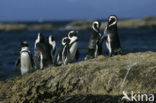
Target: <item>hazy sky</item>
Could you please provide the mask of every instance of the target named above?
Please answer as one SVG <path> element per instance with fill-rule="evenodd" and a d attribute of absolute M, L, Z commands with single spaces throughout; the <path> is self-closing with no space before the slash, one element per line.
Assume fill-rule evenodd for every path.
<path fill-rule="evenodd" d="M 0 21 L 25 21 L 50 20 L 59 20 L 88 19 L 97 19 L 97 18 L 101 19 L 106 18 L 111 14 L 115 14 L 120 18 L 137 18 L 151 16 L 156 16 L 156 0 L 1 0 L 0 3 Z"/>

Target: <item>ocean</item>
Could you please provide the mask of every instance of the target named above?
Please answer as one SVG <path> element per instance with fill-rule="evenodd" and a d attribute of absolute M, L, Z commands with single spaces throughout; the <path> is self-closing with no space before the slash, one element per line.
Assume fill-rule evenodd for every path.
<path fill-rule="evenodd" d="M 59 50 L 61 43 L 61 39 L 67 35 L 69 31 L 70 30 L 60 29 L 53 29 L 51 30 L 28 30 L 22 31 L 0 32 L 0 81 L 2 81 L 8 79 L 12 77 L 18 76 L 20 75 L 20 71 L 16 72 L 14 71 L 15 69 L 15 62 L 19 55 L 20 51 L 20 42 L 23 41 L 27 41 L 29 44 L 31 52 L 33 53 L 34 43 L 38 33 L 40 32 L 44 34 L 47 38 L 49 34 L 50 35 L 53 35 L 55 38 L 57 45 L 57 50 Z M 122 48 L 125 53 L 137 52 L 152 51 L 156 51 L 156 28 L 139 28 L 137 29 L 118 29 L 118 32 Z M 90 30 L 80 30 L 78 34 L 79 43 L 80 57 L 79 61 L 85 60 L 84 59 L 87 49 L 88 42 L 90 35 Z M 105 45 L 105 43 L 103 43 L 103 54 L 104 56 L 108 56 L 108 51 Z M 65 22 L 55 22 L 55 25 L 59 26 L 64 25 L 65 25 Z M 100 32 L 103 34 L 103 31 Z"/>

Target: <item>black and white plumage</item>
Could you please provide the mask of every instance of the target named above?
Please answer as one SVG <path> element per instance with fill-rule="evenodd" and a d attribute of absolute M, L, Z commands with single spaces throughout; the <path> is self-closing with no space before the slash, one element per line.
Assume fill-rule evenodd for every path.
<path fill-rule="evenodd" d="M 36 69 L 40 68 L 40 50 L 39 52 L 38 48 L 36 48 L 37 43 L 41 42 L 40 41 L 40 35 L 43 35 L 40 33 L 39 32 L 36 40 L 35 39 L 34 50 L 34 58 L 33 56 L 34 60 L 35 68 Z"/>
<path fill-rule="evenodd" d="M 79 55 L 78 44 L 78 36 L 77 38 L 78 31 L 75 31 L 73 30 L 69 32 L 68 35 L 69 40 L 70 38 L 70 44 L 69 42 L 70 50 L 69 48 L 70 54 L 70 62 L 69 60 L 70 63 L 73 62 L 74 58 L 77 60 L 79 59 Z"/>
<path fill-rule="evenodd" d="M 109 18 L 107 27 L 105 28 L 104 33 L 104 34 L 101 39 L 100 42 L 104 42 L 102 41 L 106 40 L 106 45 L 109 51 L 109 56 L 116 55 L 117 54 L 121 54 L 122 52 L 122 51 L 119 38 L 118 36 L 118 32 L 117 29 L 118 31 L 117 26 L 117 17 L 115 15 L 111 15 Z"/>
<path fill-rule="evenodd" d="M 44 36 L 40 33 L 39 32 L 35 45 L 36 48 L 35 49 L 37 50 L 37 54 L 39 54 L 35 56 L 39 59 L 39 65 L 40 69 L 42 69 L 51 65 L 52 64 L 51 61 L 51 56 L 49 47 L 49 43 L 45 41 L 45 40 Z"/>
<path fill-rule="evenodd" d="M 89 41 L 88 46 L 87 54 L 85 58 L 85 60 L 94 58 L 101 54 L 102 52 L 102 46 L 99 42 L 100 38 L 101 40 L 100 27 L 101 25 L 99 21 L 94 21 L 92 24 L 92 30 Z"/>
<path fill-rule="evenodd" d="M 22 76 L 23 75 L 29 73 L 31 73 L 33 70 L 33 60 L 32 55 L 29 49 L 29 46 L 27 42 L 22 42 L 21 45 L 20 57 L 18 58 L 15 65 L 16 69 L 17 72 L 18 66 L 20 64 L 21 64 L 21 68 L 20 68 Z"/>
<path fill-rule="evenodd" d="M 50 46 L 50 50 L 52 62 L 53 65 L 55 63 L 56 51 L 56 41 L 55 41 L 53 36 L 51 34 L 48 39 L 48 41 Z"/>
<path fill-rule="evenodd" d="M 70 58 L 69 60 L 70 53 L 69 48 L 70 48 L 69 43 L 70 43 L 70 39 L 68 37 L 64 37 L 62 40 L 62 43 L 60 44 L 62 44 L 57 56 L 56 64 L 59 66 L 60 65 L 69 63 Z"/>

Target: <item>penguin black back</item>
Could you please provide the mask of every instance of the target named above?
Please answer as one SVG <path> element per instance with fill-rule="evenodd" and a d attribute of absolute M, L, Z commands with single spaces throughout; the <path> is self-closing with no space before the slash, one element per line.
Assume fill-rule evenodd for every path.
<path fill-rule="evenodd" d="M 90 37 L 88 45 L 87 56 L 86 55 L 85 60 L 88 59 L 95 58 L 98 54 L 99 56 L 99 50 L 101 54 L 102 51 L 102 47 L 100 43 L 99 45 L 98 43 L 101 37 L 100 31 L 99 33 L 101 23 L 97 21 L 94 21 L 92 24 L 92 28 Z"/>
<path fill-rule="evenodd" d="M 121 54 L 122 52 L 122 51 L 119 38 L 118 35 L 117 21 L 117 17 L 115 15 L 111 15 L 110 17 L 109 15 L 108 23 L 107 27 L 106 27 L 104 36 L 102 37 L 105 38 L 106 36 L 106 44 L 109 51 L 109 56 L 116 55 L 117 54 Z"/>
<path fill-rule="evenodd" d="M 43 68 L 48 66 L 52 64 L 51 61 L 50 48 L 48 47 L 50 47 L 48 42 L 46 42 L 48 41 L 44 39 L 46 38 L 41 34 L 38 35 L 39 40 L 36 45 L 36 49 L 40 51 L 40 64 L 41 64 L 43 65 L 39 67 L 42 68 Z"/>

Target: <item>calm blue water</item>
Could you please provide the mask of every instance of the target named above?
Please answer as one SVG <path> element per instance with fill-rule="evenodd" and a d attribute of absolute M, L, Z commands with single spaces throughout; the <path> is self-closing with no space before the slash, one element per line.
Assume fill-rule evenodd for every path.
<path fill-rule="evenodd" d="M 40 32 L 44 33 L 45 36 L 52 35 L 54 35 L 57 43 L 57 51 L 59 47 L 61 42 L 62 37 L 66 36 L 67 35 L 69 31 L 67 30 L 48 30 L 46 31 L 23 31 L 5 32 L 0 32 L 0 80 L 5 80 L 12 77 L 19 75 L 20 75 L 20 71 L 16 73 L 14 71 L 14 64 L 19 54 L 20 50 L 20 42 L 23 41 L 27 41 L 29 44 L 32 52 L 33 54 L 33 50 L 34 42 L 37 36 L 37 33 Z M 140 29 L 119 29 L 119 35 L 121 43 L 123 49 L 126 53 L 131 52 L 135 52 L 152 51 L 156 51 L 156 29 L 154 28 L 146 29 L 142 28 Z M 79 47 L 81 55 L 80 61 L 81 59 L 82 61 L 85 55 L 87 46 L 90 34 L 90 31 L 86 30 L 84 31 L 79 31 L 78 37 L 79 39 Z M 107 50 L 105 44 L 103 44 L 103 47 L 104 55 L 107 55 Z M 103 33 L 103 31 L 100 32 Z"/>

